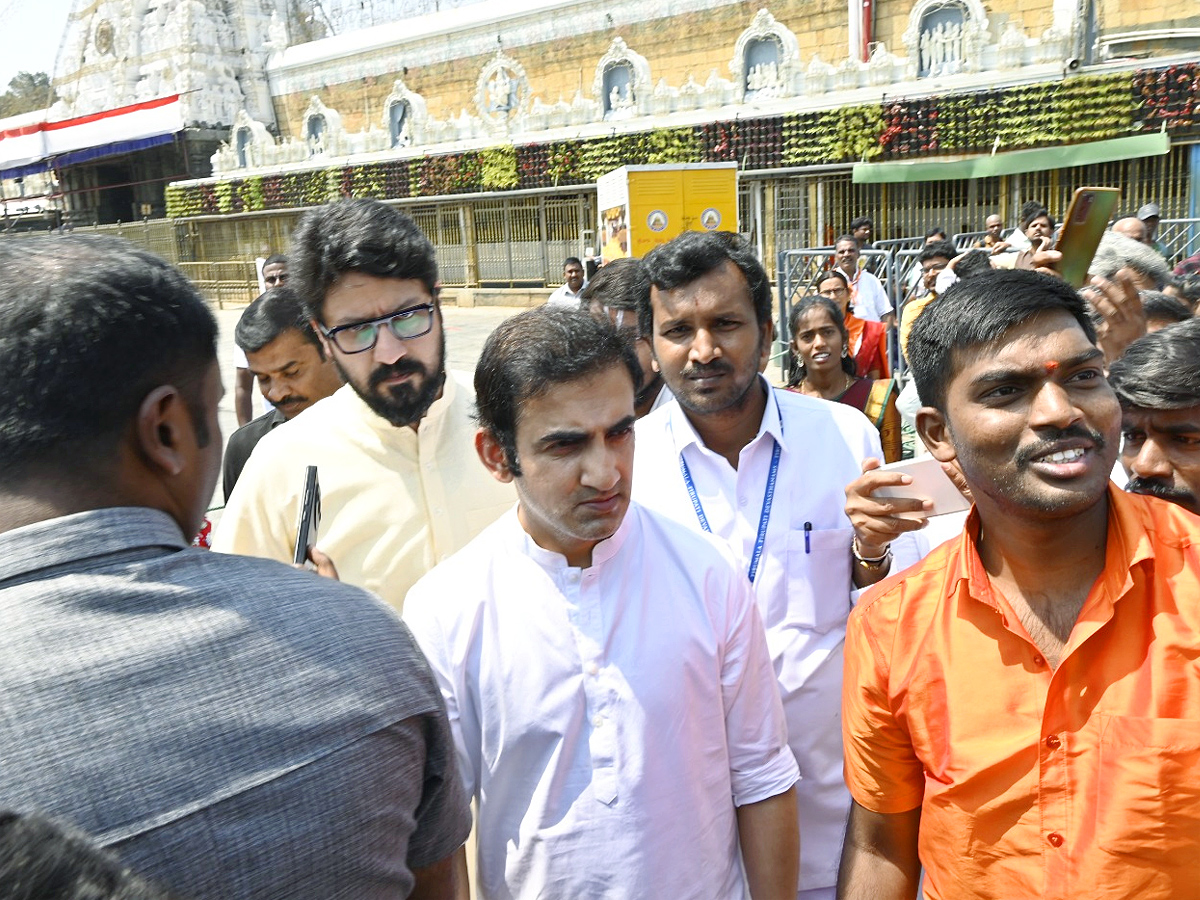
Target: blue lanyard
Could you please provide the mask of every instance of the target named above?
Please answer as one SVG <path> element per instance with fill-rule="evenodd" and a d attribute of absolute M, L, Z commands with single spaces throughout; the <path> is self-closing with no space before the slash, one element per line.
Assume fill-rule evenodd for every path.
<path fill-rule="evenodd" d="M 765 548 L 766 535 L 776 486 L 781 453 L 781 447 L 778 441 L 773 441 L 774 444 L 757 534 L 748 572 L 749 582 L 754 583 L 761 558 Z M 705 532 L 713 533 L 704 511 L 688 465 L 681 452 L 679 456 L 680 469 L 692 504 L 700 525 Z M 782 415 L 780 411 L 780 429 L 783 430 Z"/>

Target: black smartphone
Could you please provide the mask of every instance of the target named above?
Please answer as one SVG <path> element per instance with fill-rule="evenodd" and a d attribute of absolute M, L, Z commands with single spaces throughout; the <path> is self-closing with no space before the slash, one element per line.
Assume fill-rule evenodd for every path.
<path fill-rule="evenodd" d="M 316 466 L 309 465 L 305 471 L 305 480 L 293 554 L 293 562 L 299 566 L 307 561 L 309 549 L 316 544 L 321 515 L 320 491 Z"/>

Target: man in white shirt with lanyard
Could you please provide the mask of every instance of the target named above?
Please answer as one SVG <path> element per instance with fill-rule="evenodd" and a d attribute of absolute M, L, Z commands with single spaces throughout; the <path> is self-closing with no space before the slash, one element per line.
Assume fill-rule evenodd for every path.
<path fill-rule="evenodd" d="M 478 885 L 481 898 L 650 898 L 791 899 L 799 856 L 794 785 L 797 775 L 763 629 L 748 583 L 723 543 L 629 502 L 633 464 L 634 391 L 641 374 L 635 354 L 609 322 L 578 311 L 542 307 L 504 321 L 486 342 L 476 372 L 479 459 L 495 479 L 515 484 L 519 505 L 415 585 L 406 598 L 405 616 L 442 687 L 468 793 L 477 800 Z"/>
<path fill-rule="evenodd" d="M 842 780 L 840 705 L 843 641 L 852 592 L 919 558 L 916 540 L 900 533 L 920 527 L 919 522 L 897 519 L 890 513 L 923 508 L 919 500 L 874 501 L 866 492 L 882 483 L 903 484 L 902 476 L 862 472 L 882 456 L 876 431 L 862 414 L 846 406 L 771 388 L 759 373 L 768 358 L 772 331 L 769 281 L 749 245 L 733 234 L 688 232 L 650 253 L 644 261 L 652 283 L 651 299 L 642 311 L 642 331 L 651 335 L 656 363 L 677 400 L 638 422 L 635 500 L 697 530 L 713 532 L 728 542 L 748 573 L 763 620 L 788 724 L 789 741 L 802 771 L 798 791 L 802 859 L 798 892 L 803 898 L 832 898 L 850 798 Z M 847 497 L 863 511 L 857 532 L 845 511 Z"/>

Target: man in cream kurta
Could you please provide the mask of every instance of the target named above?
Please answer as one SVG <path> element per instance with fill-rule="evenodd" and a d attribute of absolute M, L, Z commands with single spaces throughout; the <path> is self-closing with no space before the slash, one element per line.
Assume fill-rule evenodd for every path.
<path fill-rule="evenodd" d="M 213 544 L 214 550 L 292 561 L 306 466 L 316 465 L 323 509 L 316 547 L 333 560 L 343 581 L 373 591 L 400 612 L 406 592 L 430 568 L 462 547 L 515 501 L 514 489 L 489 477 L 474 459 L 473 391 L 464 379 L 445 373 L 445 342 L 434 248 L 410 217 L 377 201 L 354 199 L 332 203 L 306 213 L 294 233 L 292 282 L 324 347 L 347 385 L 263 439 L 249 459 L 219 524 Z"/>
<path fill-rule="evenodd" d="M 399 611 L 410 587 L 428 570 L 463 546 L 514 503 L 513 489 L 492 479 L 478 463 L 473 445 L 474 427 L 471 418 L 473 391 L 463 375 L 449 373 L 442 392 L 416 429 L 393 426 L 373 412 L 348 385 L 264 437 L 247 462 L 215 534 L 214 550 L 291 561 L 306 465 L 317 465 L 323 511 L 317 546 L 332 558 L 343 581 L 374 592 Z"/>

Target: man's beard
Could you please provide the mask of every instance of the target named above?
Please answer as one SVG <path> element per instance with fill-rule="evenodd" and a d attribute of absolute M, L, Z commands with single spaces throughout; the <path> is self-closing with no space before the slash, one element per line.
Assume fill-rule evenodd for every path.
<path fill-rule="evenodd" d="M 414 359 L 403 357 L 391 364 L 379 366 L 371 372 L 365 391 L 334 358 L 342 378 L 374 413 L 396 427 L 416 425 L 424 417 L 444 386 L 446 376 L 444 367 L 445 341 L 443 333 L 436 371 L 432 372 L 423 364 Z M 410 374 L 418 376 L 416 383 L 410 380 L 394 386 L 381 393 L 378 386 L 389 377 Z"/>

